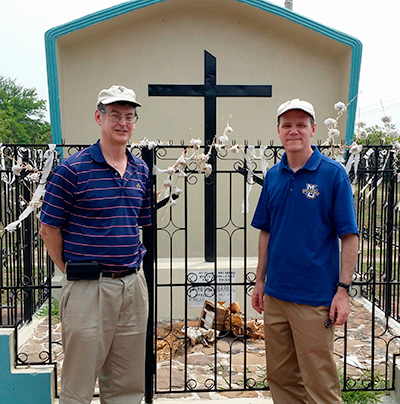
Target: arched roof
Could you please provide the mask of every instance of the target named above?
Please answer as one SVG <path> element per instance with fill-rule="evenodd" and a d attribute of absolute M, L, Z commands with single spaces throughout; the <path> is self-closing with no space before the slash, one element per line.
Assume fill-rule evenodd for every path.
<path fill-rule="evenodd" d="M 80 30 L 97 25 L 140 9 L 161 3 L 166 3 L 174 0 L 132 0 L 94 13 L 51 29 L 45 33 L 45 39 L 50 107 L 50 114 L 53 138 L 53 142 L 62 143 L 58 77 L 56 40 L 62 37 Z M 347 102 L 354 100 L 349 106 L 346 133 L 346 141 L 352 140 L 355 121 L 357 102 L 356 98 L 358 91 L 362 49 L 362 44 L 358 39 L 326 26 L 294 12 L 263 0 L 224 0 L 225 4 L 230 1 L 245 4 L 263 11 L 272 16 L 279 17 L 289 24 L 295 24 L 351 48 L 351 67 L 349 89 Z"/>

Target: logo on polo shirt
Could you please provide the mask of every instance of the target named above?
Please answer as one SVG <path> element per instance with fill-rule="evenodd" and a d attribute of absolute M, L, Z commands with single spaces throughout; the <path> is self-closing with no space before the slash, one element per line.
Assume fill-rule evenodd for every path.
<path fill-rule="evenodd" d="M 319 196 L 318 186 L 315 184 L 306 183 L 306 188 L 302 190 L 302 192 L 307 198 L 308 199 L 314 199 L 318 196 Z"/>
<path fill-rule="evenodd" d="M 140 184 L 141 183 L 137 183 L 136 188 L 141 189 L 142 188 Z"/>

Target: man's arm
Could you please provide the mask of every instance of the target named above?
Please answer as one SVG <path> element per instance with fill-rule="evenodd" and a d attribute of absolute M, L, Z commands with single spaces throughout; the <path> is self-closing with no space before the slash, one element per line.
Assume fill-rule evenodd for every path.
<path fill-rule="evenodd" d="M 48 253 L 53 261 L 60 270 L 65 274 L 65 264 L 62 258 L 63 241 L 61 232 L 61 228 L 55 228 L 42 224 L 41 225 L 40 230 L 40 234 L 45 244 Z"/>
<path fill-rule="evenodd" d="M 340 282 L 348 284 L 351 284 L 353 275 L 357 260 L 359 239 L 357 234 L 346 234 L 341 237 L 342 244 L 341 253 L 341 265 Z M 329 318 L 336 319 L 335 325 L 343 325 L 346 321 L 350 311 L 349 302 L 349 298 L 347 290 L 341 287 L 338 287 L 337 291 L 332 301 L 329 314 Z"/>
<path fill-rule="evenodd" d="M 267 260 L 268 254 L 269 232 L 261 230 L 259 235 L 258 254 L 258 261 L 255 287 L 253 291 L 252 298 L 252 305 L 255 310 L 260 314 L 263 312 L 264 294 Z"/>

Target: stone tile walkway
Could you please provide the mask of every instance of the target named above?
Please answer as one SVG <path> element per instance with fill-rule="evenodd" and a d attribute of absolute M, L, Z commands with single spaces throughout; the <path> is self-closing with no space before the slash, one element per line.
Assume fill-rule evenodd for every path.
<path fill-rule="evenodd" d="M 213 344 L 206 346 L 199 344 L 193 346 L 187 344 L 187 355 L 185 359 L 185 342 L 180 333 L 181 324 L 177 324 L 174 334 L 175 341 L 170 341 L 170 355 L 158 355 L 156 381 L 157 391 L 161 393 L 155 397 L 159 400 L 191 398 L 195 400 L 216 400 L 240 398 L 247 399 L 247 404 L 253 400 L 270 398 L 270 392 L 263 390 L 248 390 L 244 392 L 232 391 L 224 391 L 231 387 L 241 388 L 244 383 L 244 370 L 247 377 L 252 379 L 257 386 L 262 386 L 265 381 L 265 367 L 264 340 L 250 340 L 247 344 L 246 356 L 243 351 L 244 345 L 240 340 L 229 338 L 218 340 L 216 350 Z M 388 370 L 387 361 L 395 353 L 399 353 L 399 343 L 396 337 L 400 335 L 399 329 L 386 327 L 385 320 L 375 315 L 375 328 L 372 330 L 371 309 L 362 300 L 354 298 L 351 303 L 352 309 L 347 325 L 348 339 L 344 340 L 344 330 L 341 326 L 336 328 L 335 354 L 337 358 L 338 367 L 342 368 L 346 343 L 347 345 L 347 376 L 357 378 L 373 367 L 375 373 L 385 375 Z M 32 336 L 19 349 L 21 359 L 26 357 L 29 362 L 35 361 L 40 362 L 48 357 L 48 345 L 49 335 L 47 321 L 39 321 L 36 325 Z M 53 342 L 52 347 L 53 360 L 57 362 L 57 368 L 61 369 L 63 357 L 61 342 L 61 327 L 60 323 L 53 323 L 51 337 Z M 194 391 L 211 385 L 216 365 L 218 375 L 218 391 L 200 392 Z M 168 390 L 181 391 L 185 384 L 194 387 L 191 394 L 167 393 Z M 375 342 L 374 349 L 370 348 L 373 339 Z M 231 368 L 230 377 L 227 369 Z M 58 370 L 58 380 L 61 375 Z M 244 369 L 244 359 L 246 364 Z"/>

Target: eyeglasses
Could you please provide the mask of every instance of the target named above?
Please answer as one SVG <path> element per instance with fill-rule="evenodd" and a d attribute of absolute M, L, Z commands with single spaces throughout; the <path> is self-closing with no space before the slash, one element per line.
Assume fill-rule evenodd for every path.
<path fill-rule="evenodd" d="M 136 123 L 139 117 L 137 116 L 139 115 L 121 115 L 115 112 L 106 112 L 105 110 L 104 114 L 108 114 L 110 121 L 115 122 L 119 122 L 123 119 L 125 119 L 125 121 L 127 124 L 131 124 Z"/>

